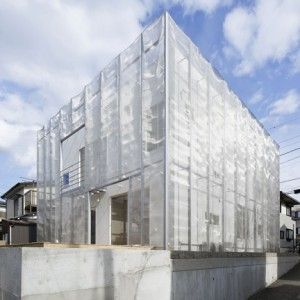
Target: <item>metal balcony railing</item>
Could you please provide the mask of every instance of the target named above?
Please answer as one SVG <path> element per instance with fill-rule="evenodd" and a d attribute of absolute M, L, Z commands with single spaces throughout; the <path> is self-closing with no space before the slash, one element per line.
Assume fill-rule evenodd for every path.
<path fill-rule="evenodd" d="M 65 192 L 68 191 L 84 186 L 85 172 L 85 161 L 81 161 L 67 167 L 61 171 L 60 180 L 60 184 L 61 192 Z"/>

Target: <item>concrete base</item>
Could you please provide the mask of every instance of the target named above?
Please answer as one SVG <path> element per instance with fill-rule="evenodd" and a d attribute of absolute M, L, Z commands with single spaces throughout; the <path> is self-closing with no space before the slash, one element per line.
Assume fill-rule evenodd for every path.
<path fill-rule="evenodd" d="M 293 255 L 278 255 L 274 253 L 263 254 L 219 253 L 177 252 L 130 247 L 101 247 L 74 248 L 52 247 L 45 248 L 37 247 L 26 247 L 0 248 L 0 299 L 50 300 L 55 299 L 83 299 L 87 300 L 98 299 L 246 299 L 253 293 L 271 283 L 299 262 L 299 256 Z"/>

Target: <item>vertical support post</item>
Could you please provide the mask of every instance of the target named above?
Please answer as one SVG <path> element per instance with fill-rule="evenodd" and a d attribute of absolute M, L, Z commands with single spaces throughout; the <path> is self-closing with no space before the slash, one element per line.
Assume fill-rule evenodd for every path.
<path fill-rule="evenodd" d="M 237 249 L 237 215 L 238 217 L 237 210 L 237 199 L 238 195 L 237 186 L 237 140 L 238 142 L 237 133 L 237 105 L 235 108 L 235 117 L 234 126 L 235 136 L 234 155 L 234 163 L 235 167 L 234 176 L 234 250 L 236 253 Z"/>
<path fill-rule="evenodd" d="M 118 174 L 117 176 L 119 179 L 122 172 L 122 152 L 121 133 L 121 114 L 120 109 L 121 93 L 121 89 L 120 91 L 121 83 L 120 85 L 121 79 L 121 57 L 119 54 L 118 58 L 117 71 L 117 88 L 116 86 L 117 92 L 117 104 L 118 124 L 118 135 L 117 133 L 118 139 L 118 150 L 119 148 L 118 155 Z"/>
<path fill-rule="evenodd" d="M 194 120 L 193 115 L 192 105 L 191 94 L 191 41 L 189 41 L 189 55 L 187 59 L 188 59 L 188 94 L 189 110 L 190 114 L 189 125 L 190 143 L 189 148 L 190 146 L 189 161 L 189 180 L 188 199 L 188 250 L 191 251 L 191 224 L 192 226 L 191 213 L 192 183 L 192 140 L 192 125 Z"/>
<path fill-rule="evenodd" d="M 59 218 L 59 223 L 58 238 L 59 242 L 62 242 L 62 219 L 63 221 L 62 212 L 63 207 L 62 196 L 61 183 L 62 165 L 63 161 L 62 160 L 62 143 L 61 140 L 59 144 L 60 158 L 59 176 L 59 197 L 60 201 Z M 60 127 L 60 129 L 59 132 L 61 129 Z M 61 115 L 61 112 L 60 113 Z M 59 133 L 60 135 L 60 132 Z"/>
<path fill-rule="evenodd" d="M 223 198 L 222 205 L 222 250 L 225 251 L 225 205 L 227 193 L 226 180 L 226 156 L 225 158 L 226 152 L 226 103 L 226 96 L 225 90 L 223 84 L 222 87 L 222 91 L 221 95 L 223 103 L 223 149 L 222 154 L 223 156 L 222 161 L 223 177 L 222 184 L 223 182 L 223 187 L 222 200 Z"/>
<path fill-rule="evenodd" d="M 249 178 L 249 159 L 248 161 L 249 153 L 249 143 L 247 143 L 246 150 L 246 154 L 245 163 L 246 167 L 245 176 L 245 202 L 246 200 L 245 207 L 245 219 L 246 219 L 244 223 L 245 225 L 244 231 L 245 243 L 245 252 L 247 252 L 249 247 L 249 209 L 250 205 L 249 200 L 248 182 Z M 245 129 L 246 137 L 249 136 L 248 127 L 247 125 Z"/>
<path fill-rule="evenodd" d="M 169 171 L 168 154 L 169 138 L 168 140 L 169 130 L 169 99 L 168 66 L 169 62 L 168 53 L 169 49 L 168 40 L 169 23 L 168 18 L 168 14 L 166 11 L 164 14 L 164 81 L 165 103 L 165 130 L 164 135 L 165 133 L 164 162 L 164 220 L 164 249 L 168 249 L 169 245 L 169 198 L 168 183 L 169 185 Z"/>
<path fill-rule="evenodd" d="M 86 225 L 86 238 L 85 243 L 87 244 L 91 244 L 91 199 L 90 195 L 91 196 L 89 192 L 86 192 L 86 211 L 87 216 Z"/>
<path fill-rule="evenodd" d="M 129 177 L 128 182 L 129 180 L 128 184 L 129 188 L 128 189 L 127 209 L 127 225 L 128 223 L 127 230 L 127 244 L 130 245 L 131 243 L 130 239 L 131 223 L 131 213 L 132 197 L 132 177 Z M 111 237 L 111 232 L 110 235 Z M 111 216 L 111 213 L 110 214 Z M 111 226 L 110 227 L 111 229 Z"/>
<path fill-rule="evenodd" d="M 206 228 L 207 242 L 207 247 L 206 251 L 210 251 L 210 202 L 211 194 L 210 196 L 211 190 L 211 108 L 210 97 L 210 93 L 209 78 L 210 80 L 209 72 L 209 68 L 207 65 L 206 84 L 206 88 L 207 110 L 207 114 L 208 118 L 207 125 L 207 140 L 208 144 L 207 163 L 208 161 L 207 168 L 207 201 L 206 214 L 207 224 Z"/>
<path fill-rule="evenodd" d="M 144 50 L 143 35 L 142 33 L 140 37 L 141 42 L 140 47 L 140 156 L 141 178 L 141 205 L 140 210 L 141 208 L 140 217 L 140 242 L 143 246 L 145 244 L 144 233 L 144 229 L 145 225 L 144 223 L 145 205 L 144 180 L 144 171 L 143 150 L 143 66 L 144 54 L 143 56 Z M 147 234 L 149 235 L 149 231 Z"/>

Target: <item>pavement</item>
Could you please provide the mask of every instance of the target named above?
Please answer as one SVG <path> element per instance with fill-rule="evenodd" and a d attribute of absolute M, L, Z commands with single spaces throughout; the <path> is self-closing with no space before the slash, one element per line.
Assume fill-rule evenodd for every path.
<path fill-rule="evenodd" d="M 248 299 L 251 300 L 277 300 L 281 300 L 300 299 L 300 262 L 292 269 L 287 273 L 281 277 L 275 282 L 271 285 L 255 294 Z"/>

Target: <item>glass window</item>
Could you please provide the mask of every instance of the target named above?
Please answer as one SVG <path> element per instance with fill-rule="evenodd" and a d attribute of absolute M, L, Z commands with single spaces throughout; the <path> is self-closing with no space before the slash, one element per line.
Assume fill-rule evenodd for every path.
<path fill-rule="evenodd" d="M 286 207 L 286 214 L 287 216 L 291 216 L 291 208 L 290 207 Z"/>
<path fill-rule="evenodd" d="M 284 239 L 284 231 L 280 231 L 280 239 Z"/>
<path fill-rule="evenodd" d="M 289 241 L 293 240 L 293 230 L 289 229 L 286 229 L 286 240 Z"/>
<path fill-rule="evenodd" d="M 69 173 L 64 173 L 63 176 L 63 184 L 64 186 L 69 185 Z"/>

